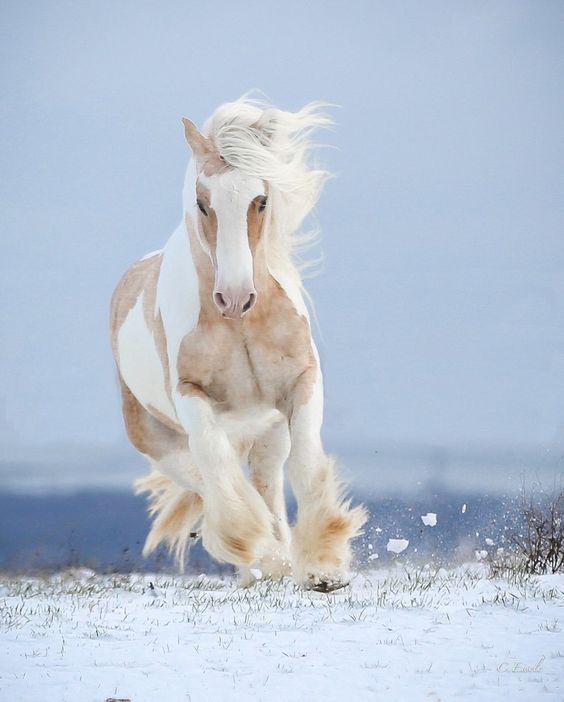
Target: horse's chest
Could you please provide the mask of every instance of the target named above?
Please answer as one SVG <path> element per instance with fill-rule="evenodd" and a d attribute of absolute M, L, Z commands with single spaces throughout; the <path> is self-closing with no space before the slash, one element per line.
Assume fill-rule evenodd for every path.
<path fill-rule="evenodd" d="M 226 410 L 247 407 L 258 403 L 280 408 L 288 396 L 296 380 L 312 363 L 312 353 L 308 325 L 304 319 L 295 315 L 287 319 L 266 320 L 258 318 L 241 321 L 221 320 L 214 323 L 200 324 L 183 342 L 179 373 L 182 378 L 201 387 L 208 396 Z"/>

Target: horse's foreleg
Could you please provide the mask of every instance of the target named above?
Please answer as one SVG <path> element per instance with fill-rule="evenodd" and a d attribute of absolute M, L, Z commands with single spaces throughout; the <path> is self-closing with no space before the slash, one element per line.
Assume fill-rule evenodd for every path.
<path fill-rule="evenodd" d="M 284 491 L 284 464 L 288 456 L 290 448 L 290 440 L 287 422 L 283 420 L 277 423 L 258 437 L 255 441 L 249 455 L 250 480 L 260 494 L 274 517 L 274 533 L 278 543 L 278 553 L 267 555 L 259 566 L 264 575 L 274 578 L 278 578 L 291 573 L 290 552 L 290 528 L 288 523 Z M 242 580 L 252 581 L 250 574 L 242 572 Z"/>
<path fill-rule="evenodd" d="M 320 437 L 323 409 L 323 393 L 321 373 L 316 367 L 304 375 L 296 388 L 290 424 L 291 434 L 291 450 L 289 460 L 289 477 L 298 503 L 298 513 L 292 536 L 292 567 L 295 580 L 300 586 L 325 591 L 336 589 L 347 583 L 347 571 L 350 564 L 351 554 L 349 540 L 358 534 L 367 517 L 365 509 L 361 506 L 350 510 L 350 502 L 344 498 L 342 486 L 335 475 L 334 460 L 325 454 Z"/>
<path fill-rule="evenodd" d="M 265 555 L 275 552 L 277 543 L 273 533 L 272 516 L 264 501 L 254 487 L 246 480 L 240 465 L 239 458 L 226 433 L 217 421 L 213 409 L 199 388 L 184 384 L 179 386 L 175 402 L 178 417 L 189 437 L 189 444 L 192 457 L 202 476 L 204 513 L 202 536 L 204 546 L 216 559 L 241 566 L 249 566 L 259 562 Z"/>

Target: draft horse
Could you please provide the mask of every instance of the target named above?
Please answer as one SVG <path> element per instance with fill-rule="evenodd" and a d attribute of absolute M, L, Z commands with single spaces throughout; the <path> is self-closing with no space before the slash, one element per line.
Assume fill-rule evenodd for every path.
<path fill-rule="evenodd" d="M 363 506 L 352 507 L 335 473 L 334 460 L 325 453 L 320 436 L 323 407 L 322 372 L 311 332 L 300 271 L 293 259 L 301 223 L 316 201 L 327 173 L 310 166 L 310 132 L 329 121 L 315 102 L 292 114 L 246 97 L 219 107 L 200 131 L 190 120 L 184 119 L 185 135 L 193 153 L 184 180 L 182 221 L 162 248 L 131 265 L 117 286 L 111 302 L 111 339 L 121 387 L 124 418 L 130 442 L 151 461 L 151 473 L 136 482 L 136 491 L 149 493 L 149 510 L 154 520 L 143 551 L 148 554 L 164 541 L 182 564 L 193 534 L 201 534 L 205 548 L 218 560 L 238 566 L 242 585 L 252 584 L 259 570 L 263 577 L 280 578 L 290 574 L 301 587 L 329 592 L 346 584 L 351 555 L 350 542 L 367 519 Z M 295 524 L 289 527 L 284 494 L 284 464 L 298 505 Z"/>

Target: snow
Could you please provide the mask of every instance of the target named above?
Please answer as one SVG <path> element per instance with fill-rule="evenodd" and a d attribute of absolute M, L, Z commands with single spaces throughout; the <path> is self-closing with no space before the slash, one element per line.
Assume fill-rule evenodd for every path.
<path fill-rule="evenodd" d="M 231 700 L 342 700 L 345 696 L 356 700 L 397 699 L 563 700 L 564 688 L 564 648 L 561 627 L 564 575 L 541 576 L 511 582 L 487 579 L 483 563 L 450 570 L 394 568 L 370 571 L 356 576 L 350 587 L 330 595 L 295 590 L 291 583 L 260 583 L 244 591 L 232 580 L 163 576 L 100 576 L 84 570 L 43 579 L 4 578 L 1 588 L 0 687 L 2 699 L 26 702 L 103 702 L 107 697 L 125 698 L 134 702 Z"/>
<path fill-rule="evenodd" d="M 392 552 L 398 554 L 405 550 L 409 546 L 409 541 L 405 539 L 389 539 L 386 547 L 388 552 Z"/>
<path fill-rule="evenodd" d="M 421 515 L 421 519 L 424 525 L 433 527 L 436 526 L 437 522 L 437 517 L 436 513 L 429 512 L 425 515 Z"/>

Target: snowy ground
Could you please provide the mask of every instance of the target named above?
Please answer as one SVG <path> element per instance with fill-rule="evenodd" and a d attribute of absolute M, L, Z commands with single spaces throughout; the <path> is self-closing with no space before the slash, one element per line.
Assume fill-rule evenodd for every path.
<path fill-rule="evenodd" d="M 247 590 L 238 589 L 233 580 L 163 576 L 100 576 L 85 570 L 42 579 L 4 578 L 0 590 L 0 699 L 51 702 L 104 702 L 108 697 L 125 698 L 133 702 L 223 700 L 378 700 L 454 700 L 564 700 L 564 574 L 511 581 L 487 580 L 485 565 L 477 564 L 450 570 L 393 568 L 356 575 L 350 588 L 331 595 L 296 591 L 290 583 L 278 584 L 261 583 Z"/>

